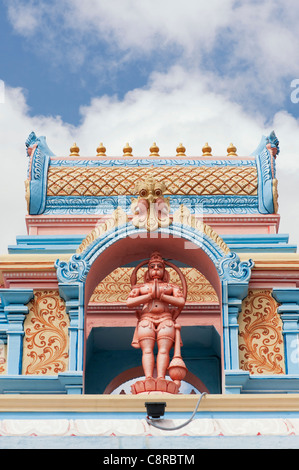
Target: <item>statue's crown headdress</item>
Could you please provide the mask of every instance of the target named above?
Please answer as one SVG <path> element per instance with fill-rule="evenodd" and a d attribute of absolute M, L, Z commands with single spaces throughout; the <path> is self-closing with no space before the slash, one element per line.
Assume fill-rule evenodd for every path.
<path fill-rule="evenodd" d="M 160 254 L 159 252 L 153 252 L 151 255 L 150 260 L 149 258 L 149 263 L 154 262 L 152 261 L 160 262 L 164 264 L 165 264 L 164 260 Z"/>

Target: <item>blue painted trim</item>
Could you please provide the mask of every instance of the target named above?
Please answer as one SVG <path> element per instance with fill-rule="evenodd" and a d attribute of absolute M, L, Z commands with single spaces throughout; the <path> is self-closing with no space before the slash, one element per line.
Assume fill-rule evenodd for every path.
<path fill-rule="evenodd" d="M 279 303 L 288 305 L 289 304 L 299 304 L 299 288 L 291 288 L 288 287 L 284 288 L 274 288 L 272 294 L 273 296 Z"/>
<path fill-rule="evenodd" d="M 226 280 L 223 280 L 221 288 L 222 290 L 222 321 L 223 343 L 223 369 L 231 369 L 230 356 L 230 350 L 229 331 L 229 327 L 228 304 L 228 284 Z"/>
<path fill-rule="evenodd" d="M 237 393 L 235 394 L 244 393 L 299 393 L 299 374 L 294 374 L 284 375 L 280 374 L 276 375 L 250 375 L 248 371 L 238 370 L 225 370 L 225 379 L 226 393 Z"/>
<path fill-rule="evenodd" d="M 253 244 L 249 246 L 247 245 L 241 246 L 238 244 L 230 243 L 228 245 L 231 250 L 240 253 L 244 253 L 250 252 L 255 253 L 259 252 L 264 253 L 296 253 L 297 251 L 297 245 L 290 245 L 286 244 L 274 245 L 270 246 L 267 244 L 257 244 L 255 245 Z"/>
<path fill-rule="evenodd" d="M 180 166 L 187 167 L 185 166 L 213 167 L 230 166 L 234 167 L 247 166 L 254 167 L 256 164 L 254 160 L 241 159 L 239 160 L 223 160 L 219 159 L 212 160 L 190 159 L 162 158 L 158 158 L 152 159 L 148 158 L 116 159 L 110 159 L 109 157 L 105 159 L 93 160 L 84 159 L 80 160 L 64 159 L 51 159 L 50 164 L 51 167 L 78 167 L 113 167 L 117 166 L 126 167 L 145 167 L 176 166 Z"/>
<path fill-rule="evenodd" d="M 263 235 L 222 235 L 222 238 L 232 251 L 241 252 L 264 252 L 278 253 L 282 252 L 297 253 L 297 245 L 289 244 L 289 235 L 285 234 Z"/>
<path fill-rule="evenodd" d="M 223 344 L 224 370 L 229 371 L 239 368 L 239 359 L 238 336 L 239 327 L 238 322 L 238 317 L 240 310 L 241 312 L 242 301 L 246 296 L 248 292 L 248 286 L 251 273 L 251 265 L 250 260 L 244 264 L 244 270 L 242 270 L 242 263 L 239 263 L 237 271 L 238 271 L 238 277 L 234 279 L 230 272 L 226 272 L 224 278 L 222 278 L 222 314 L 223 336 Z M 225 383 L 226 391 L 229 390 L 225 378 Z M 240 393 L 240 387 L 236 389 L 236 393 Z"/>
<path fill-rule="evenodd" d="M 2 322 L 0 326 L 2 333 L 6 333 L 7 337 L 7 360 L 6 369 L 9 376 L 22 373 L 23 343 L 24 330 L 24 326 L 23 326 L 25 318 L 29 311 L 27 305 L 29 301 L 33 298 L 33 289 L 0 289 L 0 297 L 3 308 L 4 318 L 2 316 Z"/>
<path fill-rule="evenodd" d="M 222 239 L 228 244 L 234 244 L 238 245 L 251 244 L 253 243 L 258 244 L 287 244 L 289 240 L 289 234 L 246 234 L 242 235 L 236 234 L 223 234 Z"/>
<path fill-rule="evenodd" d="M 38 253 L 42 252 L 49 253 L 74 253 L 77 249 L 84 239 L 86 235 L 82 234 L 83 235 L 61 235 L 45 236 L 41 235 L 31 236 L 20 236 L 16 237 L 17 245 L 8 245 L 8 253 L 12 254 L 19 253 Z"/>
<path fill-rule="evenodd" d="M 273 181 L 276 177 L 276 165 L 275 158 L 272 157 L 267 147 L 270 143 L 271 148 L 276 148 L 277 154 L 278 155 L 280 151 L 279 146 L 279 142 L 273 130 L 269 136 L 263 136 L 259 145 L 252 155 L 256 157 L 256 161 L 258 173 L 258 186 L 259 208 L 260 213 L 274 213 L 273 188 Z"/>
<path fill-rule="evenodd" d="M 43 213 L 45 208 L 46 202 L 47 174 L 50 161 L 50 157 L 54 155 L 46 144 L 46 140 L 44 136 L 37 138 L 33 131 L 26 140 L 27 154 L 29 155 L 28 151 L 31 149 L 32 154 L 30 158 L 28 169 L 28 176 L 30 183 L 30 191 L 29 214 L 36 215 Z"/>
<path fill-rule="evenodd" d="M 66 235 L 58 236 L 52 235 L 20 236 L 16 237 L 17 245 L 8 245 L 8 252 L 12 254 L 17 253 L 37 253 L 41 252 L 50 253 L 74 253 L 86 236 L 82 235 Z M 288 244 L 289 236 L 284 234 L 264 235 L 220 235 L 231 250 L 237 252 L 268 252 L 275 253 L 286 252 L 293 253 L 297 252 L 297 245 Z"/>
<path fill-rule="evenodd" d="M 30 394 L 82 394 L 83 380 L 83 373 L 73 371 L 70 373 L 60 373 L 56 376 L 43 376 L 43 377 L 31 375 L 0 375 L 0 393 L 5 394 L 13 394 L 17 393 Z"/>
<path fill-rule="evenodd" d="M 52 420 L 57 419 L 99 419 L 108 420 L 130 419 L 134 420 L 139 419 L 145 419 L 146 413 L 132 411 L 130 412 L 47 412 L 0 412 L 0 419 L 31 419 L 29 420 L 42 419 Z M 294 411 L 274 412 L 242 412 L 238 411 L 234 412 L 229 412 L 215 411 L 213 412 L 203 411 L 199 409 L 194 419 L 246 419 L 279 418 L 284 419 L 299 418 L 299 412 Z M 166 407 L 164 418 L 167 419 L 186 419 L 190 417 L 193 411 L 180 412 L 168 411 Z M 4 438 L 1 435 L 1 440 Z"/>
<path fill-rule="evenodd" d="M 178 209 L 181 204 L 187 206 L 191 213 L 232 214 L 251 214 L 258 213 L 258 196 L 249 196 L 217 195 L 213 196 L 181 195 L 169 195 L 169 200 L 172 212 Z M 111 213 L 118 207 L 122 207 L 125 212 L 130 213 L 131 201 L 138 196 L 124 195 L 126 196 L 47 196 L 44 214 L 107 214 Z"/>
<path fill-rule="evenodd" d="M 55 155 L 54 154 L 48 146 L 46 141 L 46 137 L 44 136 L 37 137 L 35 133 L 35 132 L 32 131 L 29 135 L 25 142 L 25 143 L 27 150 L 27 155 L 29 155 L 28 150 L 33 148 L 34 145 L 38 145 L 39 148 L 43 154 L 46 154 L 50 156 L 50 157 L 54 157 Z"/>
<path fill-rule="evenodd" d="M 57 245 L 61 246 L 62 245 L 76 245 L 80 244 L 85 237 L 83 233 L 80 235 L 73 235 L 75 234 L 67 235 L 27 235 L 17 236 L 16 239 L 17 245 L 32 246 L 38 245 L 42 243 L 42 245 L 46 246 L 51 245 L 49 246 Z"/>
<path fill-rule="evenodd" d="M 4 288 L 6 289 L 0 289 L 0 294 L 1 302 L 4 307 L 12 305 L 18 305 L 16 306 L 22 305 L 22 306 L 28 303 L 33 297 L 33 289 L 19 289 L 11 288 L 13 289 L 8 289 Z"/>
<path fill-rule="evenodd" d="M 113 229 L 107 232 L 100 238 L 91 243 L 81 255 L 77 254 L 73 255 L 68 263 L 57 260 L 55 264 L 57 271 L 57 276 L 60 283 L 68 283 L 85 282 L 87 276 L 90 268 L 94 261 L 104 250 L 117 241 L 132 235 L 141 235 L 149 233 L 145 230 L 138 229 L 131 224 L 124 224 Z M 203 233 L 199 232 L 192 227 L 179 224 L 173 224 L 164 229 L 160 229 L 155 233 L 163 233 L 181 237 L 192 242 L 206 252 L 213 262 L 223 259 L 224 253 L 220 247 L 216 243 Z"/>
<path fill-rule="evenodd" d="M 267 144 L 271 144 L 271 148 L 276 148 L 277 150 L 277 156 L 280 152 L 279 146 L 279 142 L 274 131 L 272 131 L 269 136 L 262 136 L 261 140 L 258 146 L 255 150 L 250 156 L 255 156 L 261 153 L 264 148 L 265 148 Z"/>
<path fill-rule="evenodd" d="M 268 149 L 265 148 L 256 158 L 257 162 L 258 174 L 258 188 L 259 210 L 260 213 L 270 214 L 274 213 L 273 190 L 273 179 L 271 173 L 271 161 L 272 157 Z M 274 158 L 273 163 L 274 165 Z"/>
<path fill-rule="evenodd" d="M 44 245 L 32 246 L 23 246 L 19 245 L 15 246 L 8 246 L 8 254 L 36 254 L 40 253 L 49 254 L 55 254 L 66 253 L 73 254 L 77 249 L 80 244 L 79 243 L 75 245 L 55 245 L 51 246 L 47 245 L 43 246 Z M 85 238 L 83 236 L 82 240 Z"/>

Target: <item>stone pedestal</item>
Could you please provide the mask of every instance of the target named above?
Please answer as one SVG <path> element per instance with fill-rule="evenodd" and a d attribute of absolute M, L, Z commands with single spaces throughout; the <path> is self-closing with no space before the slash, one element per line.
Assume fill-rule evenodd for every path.
<path fill-rule="evenodd" d="M 179 386 L 175 382 L 161 378 L 146 378 L 148 379 L 136 381 L 132 386 L 131 384 L 131 390 L 132 394 L 137 394 L 147 392 L 165 392 L 173 394 L 179 394 Z"/>

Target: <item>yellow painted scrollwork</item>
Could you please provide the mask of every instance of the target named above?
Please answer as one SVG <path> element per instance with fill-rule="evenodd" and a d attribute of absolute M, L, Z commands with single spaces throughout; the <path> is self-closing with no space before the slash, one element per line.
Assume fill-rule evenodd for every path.
<path fill-rule="evenodd" d="M 69 321 L 68 316 L 65 311 L 65 306 L 64 302 L 60 297 L 58 291 L 52 290 L 35 291 L 33 300 L 28 305 L 29 311 L 24 324 L 25 335 L 23 349 L 23 375 L 33 374 L 54 375 L 67 370 L 68 365 L 68 331 Z"/>
<path fill-rule="evenodd" d="M 282 331 L 282 322 L 277 312 L 277 308 L 278 304 L 271 294 L 271 290 L 251 290 L 243 301 L 242 310 L 239 316 L 239 344 L 240 368 L 248 371 L 252 374 L 285 374 L 284 353 Z"/>

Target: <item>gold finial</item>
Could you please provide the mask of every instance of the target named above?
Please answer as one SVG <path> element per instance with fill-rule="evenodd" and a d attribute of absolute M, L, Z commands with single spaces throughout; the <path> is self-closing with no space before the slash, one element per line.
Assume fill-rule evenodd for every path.
<path fill-rule="evenodd" d="M 231 143 L 230 143 L 227 149 L 227 156 L 237 156 L 237 152 L 236 154 L 237 148 Z"/>
<path fill-rule="evenodd" d="M 159 156 L 159 148 L 156 144 L 155 141 L 152 146 L 150 148 L 150 156 Z"/>
<path fill-rule="evenodd" d="M 185 156 L 185 153 L 186 149 L 181 142 L 176 149 L 177 155 L 175 156 Z"/>
<path fill-rule="evenodd" d="M 125 147 L 123 149 L 123 156 L 132 156 L 132 147 L 128 144 L 130 143 L 126 143 Z"/>
<path fill-rule="evenodd" d="M 79 156 L 79 150 L 80 150 L 76 143 L 74 143 L 72 147 L 70 149 L 70 156 Z"/>
<path fill-rule="evenodd" d="M 97 152 L 97 156 L 101 157 L 102 156 L 106 156 L 106 149 L 102 142 L 101 142 L 97 148 L 96 150 Z"/>
<path fill-rule="evenodd" d="M 205 144 L 202 149 L 203 154 L 201 155 L 204 156 L 212 156 L 212 152 L 211 154 L 212 148 L 207 144 L 209 143 L 205 143 Z"/>

